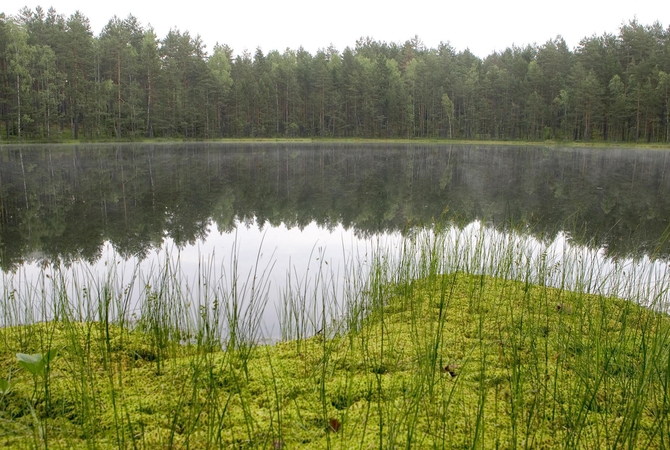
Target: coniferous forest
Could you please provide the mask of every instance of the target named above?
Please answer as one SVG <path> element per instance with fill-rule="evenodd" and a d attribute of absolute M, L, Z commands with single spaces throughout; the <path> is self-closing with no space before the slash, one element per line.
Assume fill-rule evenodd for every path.
<path fill-rule="evenodd" d="M 634 20 L 622 25 L 616 34 L 593 35 L 582 39 L 577 47 L 571 50 L 559 35 L 540 45 L 507 48 L 483 59 L 445 43 L 428 49 L 417 36 L 401 44 L 363 38 L 343 50 L 328 47 L 312 54 L 302 48 L 236 53 L 224 44 L 207 50 L 200 38 L 174 28 L 162 38 L 132 15 L 125 19 L 112 18 L 96 37 L 85 15 L 78 12 L 68 17 L 39 7 L 34 10 L 23 8 L 16 16 L 0 15 L 0 136 L 3 141 L 27 140 L 176 138 L 267 137 L 449 138 L 460 139 L 670 142 L 670 29 L 657 22 L 647 26 Z"/>

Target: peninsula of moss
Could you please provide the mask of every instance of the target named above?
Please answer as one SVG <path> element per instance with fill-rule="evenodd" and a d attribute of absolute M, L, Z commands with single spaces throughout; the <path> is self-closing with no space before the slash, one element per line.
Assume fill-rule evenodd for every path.
<path fill-rule="evenodd" d="M 140 321 L 104 320 L 77 321 L 64 312 L 53 321 L 0 328 L 0 428 L 0 445 L 4 448 L 254 448 L 263 449 L 476 448 L 670 448 L 670 319 L 668 315 L 623 299 L 550 287 L 543 283 L 513 280 L 499 272 L 497 276 L 443 270 L 435 258 L 445 259 L 445 253 L 434 252 L 429 257 L 406 258 L 389 278 L 380 259 L 367 276 L 360 302 L 319 333 L 268 344 L 255 343 L 247 339 L 221 340 L 209 337 L 206 324 L 186 332 L 167 320 L 146 313 Z M 18 362 L 17 353 L 44 358 L 42 372 L 32 372 Z M 178 309 L 162 309 L 169 319 Z"/>
<path fill-rule="evenodd" d="M 573 293 L 504 279 L 454 273 L 389 288 L 388 304 L 367 316 L 357 328 L 329 338 L 319 336 L 246 349 L 215 350 L 172 342 L 159 372 L 151 336 L 144 331 L 101 327 L 100 323 L 55 322 L 2 330 L 1 372 L 10 375 L 11 390 L 1 398 L 0 442 L 5 447 L 42 447 L 46 441 L 51 448 L 187 447 L 260 448 L 425 448 L 600 447 L 662 448 L 670 444 L 668 410 L 670 322 L 668 317 L 622 300 Z M 59 357 L 50 363 L 48 384 L 18 368 L 15 353 L 40 353 L 46 348 L 58 349 Z M 335 431 L 330 424 L 341 424 Z"/>

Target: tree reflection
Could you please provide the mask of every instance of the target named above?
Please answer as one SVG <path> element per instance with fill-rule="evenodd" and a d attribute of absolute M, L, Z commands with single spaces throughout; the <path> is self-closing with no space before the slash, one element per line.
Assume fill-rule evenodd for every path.
<path fill-rule="evenodd" d="M 450 220 L 464 224 L 479 218 L 501 229 L 526 230 L 541 239 L 550 239 L 563 229 L 579 244 L 607 248 L 610 255 L 637 256 L 646 253 L 666 258 L 669 245 L 663 240 L 670 216 L 670 169 L 666 152 L 634 150 L 553 149 L 524 147 L 319 144 L 208 144 L 128 145 L 6 147 L 0 151 L 0 256 L 2 268 L 7 271 L 27 260 L 97 261 L 104 243 L 108 240 L 120 255 L 145 257 L 168 237 L 181 246 L 207 238 L 214 222 L 220 231 L 233 231 L 237 220 L 261 227 L 281 225 L 302 228 L 313 222 L 328 229 L 340 224 L 364 236 Z"/>

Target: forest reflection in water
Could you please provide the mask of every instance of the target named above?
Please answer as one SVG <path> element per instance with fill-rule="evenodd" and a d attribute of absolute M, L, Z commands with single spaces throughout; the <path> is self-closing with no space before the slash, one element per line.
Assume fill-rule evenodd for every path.
<path fill-rule="evenodd" d="M 156 267 L 165 248 L 180 259 L 181 269 L 192 282 L 196 277 L 188 265 L 205 256 L 224 266 L 230 261 L 233 244 L 237 245 L 241 275 L 261 251 L 264 263 L 272 264 L 274 290 L 281 291 L 287 272 L 301 273 L 318 261 L 329 260 L 329 269 L 343 274 L 346 266 L 383 240 L 398 244 L 403 236 L 437 222 L 454 224 L 454 230 L 484 230 L 496 239 L 524 239 L 545 255 L 569 244 L 572 253 L 582 252 L 581 260 L 591 260 L 606 279 L 607 266 L 627 264 L 638 268 L 637 280 L 663 279 L 669 247 L 666 236 L 670 207 L 667 151 L 616 149 L 571 149 L 504 146 L 351 144 L 142 144 L 110 145 L 98 144 L 87 146 L 9 146 L 0 150 L 0 259 L 6 283 L 23 283 L 50 266 L 102 268 L 111 263 L 127 266 Z"/>

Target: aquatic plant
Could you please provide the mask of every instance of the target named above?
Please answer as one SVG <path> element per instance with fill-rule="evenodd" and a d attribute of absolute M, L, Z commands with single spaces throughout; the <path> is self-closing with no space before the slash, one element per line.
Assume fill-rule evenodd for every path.
<path fill-rule="evenodd" d="M 0 329 L 0 372 L 12 374 L 11 382 L 0 384 L 0 444 L 19 448 L 31 437 L 34 446 L 84 448 L 100 447 L 287 448 L 394 448 L 594 447 L 667 448 L 670 444 L 670 354 L 670 320 L 665 311 L 669 280 L 659 264 L 648 270 L 634 261 L 614 261 L 570 244 L 569 239 L 539 244 L 519 232 L 504 234 L 477 225 L 419 228 L 393 242 L 371 242 L 365 253 L 348 259 L 343 285 L 315 247 L 311 275 L 290 274 L 280 311 L 283 341 L 264 344 L 261 322 L 267 299 L 271 263 L 240 275 L 235 248 L 226 263 L 203 257 L 198 278 L 189 282 L 180 275 L 179 259 L 167 256 L 147 273 L 133 269 L 130 277 L 119 276 L 120 265 L 112 264 L 104 281 L 79 273 L 68 279 L 60 272 L 44 272 L 39 290 L 13 288 L 6 279 L 1 315 L 12 322 Z M 43 395 L 35 395 L 36 381 L 50 378 Z M 30 311 L 42 311 L 50 320 L 30 321 Z"/>

